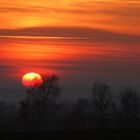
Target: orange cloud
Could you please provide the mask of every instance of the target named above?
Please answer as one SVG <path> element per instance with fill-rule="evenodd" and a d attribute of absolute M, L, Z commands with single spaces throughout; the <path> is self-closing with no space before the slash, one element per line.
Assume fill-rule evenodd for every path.
<path fill-rule="evenodd" d="M 65 26 L 69 27 L 70 26 L 72 27 L 77 26 L 93 28 L 98 28 L 111 31 L 135 34 L 140 34 L 140 30 L 138 27 L 140 22 L 140 18 L 138 18 L 140 15 L 140 4 L 139 0 L 77 0 L 73 1 L 69 0 L 53 0 L 49 1 L 41 0 L 16 0 L 14 1 L 0 0 L 0 18 L 2 22 L 0 24 L 0 28 L 4 29 L 19 28 L 23 28 L 43 26 Z"/>

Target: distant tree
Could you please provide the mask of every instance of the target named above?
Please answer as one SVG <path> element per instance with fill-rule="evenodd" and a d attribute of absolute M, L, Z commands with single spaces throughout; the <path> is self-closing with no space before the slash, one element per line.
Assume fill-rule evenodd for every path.
<path fill-rule="evenodd" d="M 7 107 L 5 103 L 4 102 L 0 102 L 0 131 L 5 130 L 7 122 Z"/>
<path fill-rule="evenodd" d="M 112 104 L 112 98 L 110 89 L 109 85 L 108 85 L 104 82 L 96 82 L 93 86 L 92 93 L 92 97 L 95 110 L 95 111 L 97 115 L 97 120 L 99 120 L 95 123 L 100 122 L 96 125 L 100 125 L 96 127 L 104 127 L 108 113 L 109 113 L 109 110 Z"/>
<path fill-rule="evenodd" d="M 17 115 L 17 120 L 22 128 L 22 129 L 26 130 L 30 128 L 32 126 L 29 126 L 33 123 L 31 123 L 32 119 L 31 114 L 30 110 L 31 112 L 30 108 L 30 104 L 28 99 L 21 101 L 19 105 L 18 112 L 17 110 L 18 115 L 17 113 L 18 117 Z"/>
<path fill-rule="evenodd" d="M 16 120 L 17 113 L 17 109 L 16 104 L 9 103 L 8 105 L 7 103 L 7 114 L 6 112 L 7 116 L 6 114 L 7 118 L 7 130 L 9 131 L 13 131 L 18 129 L 18 126 Z"/>
<path fill-rule="evenodd" d="M 133 127 L 135 121 L 138 116 L 138 104 L 139 98 L 137 93 L 135 89 L 128 87 L 124 89 L 120 92 L 119 96 L 120 94 L 120 114 L 122 122 L 123 125 L 128 128 L 129 127 Z"/>
<path fill-rule="evenodd" d="M 16 123 L 16 110 L 15 106 L 11 104 L 7 104 L 3 102 L 0 102 L 0 131 L 10 131 L 15 129 L 16 126 L 17 128 Z"/>
<path fill-rule="evenodd" d="M 68 128 L 71 129 L 83 129 L 87 128 L 88 120 L 88 113 L 89 101 L 86 99 L 78 99 L 77 101 L 70 112 L 69 113 L 67 117 L 66 124 L 65 128 L 66 126 L 67 130 Z"/>
<path fill-rule="evenodd" d="M 46 75 L 46 74 L 42 76 L 43 82 L 43 84 L 39 86 L 36 86 L 32 88 L 27 89 L 27 96 L 25 100 L 21 101 L 18 111 L 18 118 L 19 122 L 23 124 L 24 127 L 29 127 L 29 129 L 45 129 L 47 120 L 51 114 L 57 111 L 55 110 L 58 106 L 56 102 L 56 100 L 60 93 L 60 89 L 61 89 L 58 83 L 59 78 L 55 75 Z"/>

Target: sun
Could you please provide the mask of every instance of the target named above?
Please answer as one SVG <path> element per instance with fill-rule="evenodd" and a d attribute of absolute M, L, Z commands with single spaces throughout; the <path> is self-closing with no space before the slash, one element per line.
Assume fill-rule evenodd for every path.
<path fill-rule="evenodd" d="M 43 82 L 42 77 L 38 74 L 34 72 L 32 72 L 25 74 L 22 78 L 22 82 L 23 86 L 28 87 L 35 87 L 40 86 Z"/>

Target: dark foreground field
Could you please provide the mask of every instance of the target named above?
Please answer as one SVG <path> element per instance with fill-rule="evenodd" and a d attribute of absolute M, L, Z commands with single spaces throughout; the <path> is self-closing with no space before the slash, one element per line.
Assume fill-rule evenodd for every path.
<path fill-rule="evenodd" d="M 23 140 L 32 139 L 36 139 L 40 140 L 44 139 L 49 140 L 55 140 L 59 139 L 59 140 L 63 139 L 68 140 L 68 139 L 72 140 L 76 139 L 77 140 L 85 139 L 83 140 L 89 140 L 94 139 L 92 140 L 99 139 L 104 140 L 108 139 L 115 140 L 122 139 L 126 140 L 130 139 L 132 140 L 137 139 L 139 140 L 140 138 L 140 130 L 136 129 L 130 130 L 131 129 L 127 130 L 126 129 L 124 130 L 78 130 L 60 131 L 46 131 L 37 132 L 33 131 L 23 132 L 1 132 L 0 135 L 0 139 L 10 139 L 8 140 L 15 139 L 19 139 L 17 140 L 25 139 Z"/>

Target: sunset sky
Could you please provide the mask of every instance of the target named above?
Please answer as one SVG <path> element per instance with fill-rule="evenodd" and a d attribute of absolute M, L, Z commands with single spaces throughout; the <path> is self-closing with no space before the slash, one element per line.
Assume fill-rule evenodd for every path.
<path fill-rule="evenodd" d="M 24 74 L 32 71 L 40 73 L 45 72 L 58 74 L 61 78 L 61 83 L 64 88 L 64 92 L 67 92 L 67 97 L 74 95 L 76 91 L 78 96 L 84 95 L 86 91 L 90 94 L 90 89 L 93 82 L 97 80 L 104 80 L 115 86 L 131 85 L 139 87 L 140 79 L 140 4 L 140 0 L 63 0 L 16 0 L 12 1 L 8 0 L 0 0 L 0 78 L 0 87 L 1 91 L 0 98 L 6 100 L 10 100 L 20 99 L 21 93 L 25 91 L 21 85 L 21 78 Z"/>
<path fill-rule="evenodd" d="M 75 1 L 67 0 L 16 0 L 12 1 L 6 0 L 0 0 L 0 20 L 1 18 L 0 27 L 2 29 L 17 29 L 33 27 L 51 27 L 49 26 L 58 27 L 84 27 L 93 29 L 95 28 L 110 31 L 124 33 L 135 34 L 139 35 L 140 33 L 139 23 L 140 23 L 140 0 L 73 0 Z"/>

